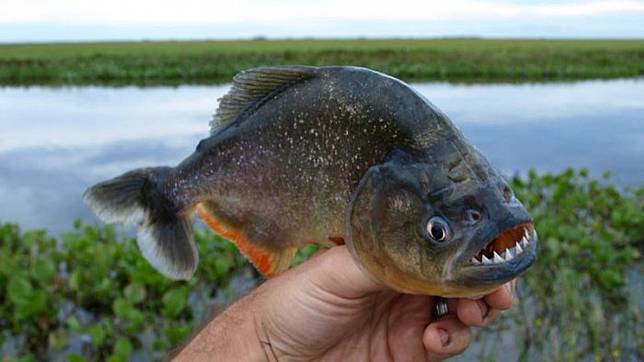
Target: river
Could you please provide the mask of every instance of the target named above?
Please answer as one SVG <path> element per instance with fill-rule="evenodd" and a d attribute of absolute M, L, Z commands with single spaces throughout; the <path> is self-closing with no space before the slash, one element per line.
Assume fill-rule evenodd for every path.
<path fill-rule="evenodd" d="M 208 123 L 220 97 L 229 89 L 229 85 L 212 86 L 141 87 L 10 87 L 0 88 L 0 222 L 18 222 L 24 228 L 45 228 L 54 234 L 70 230 L 76 217 L 93 223 L 94 217 L 81 201 L 82 192 L 89 185 L 136 167 L 175 164 L 191 153 L 199 140 L 208 135 Z M 442 83 L 421 83 L 412 85 L 450 117 L 470 140 L 506 175 L 524 174 L 530 167 L 541 171 L 558 171 L 568 167 L 587 167 L 595 177 L 607 169 L 613 173 L 618 184 L 625 187 L 644 184 L 644 79 L 607 80 L 564 83 L 460 85 Z"/>

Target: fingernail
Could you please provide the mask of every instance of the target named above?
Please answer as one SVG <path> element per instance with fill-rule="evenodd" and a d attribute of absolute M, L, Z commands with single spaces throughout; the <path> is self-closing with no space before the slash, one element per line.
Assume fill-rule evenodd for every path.
<path fill-rule="evenodd" d="M 489 309 L 486 303 L 481 301 L 477 301 L 477 305 L 479 308 L 481 312 L 482 321 L 483 319 L 484 321 L 487 317 L 489 313 Z"/>
<path fill-rule="evenodd" d="M 506 288 L 509 293 L 511 297 L 514 297 L 515 291 L 515 284 L 514 282 L 510 282 L 506 284 Z"/>
<path fill-rule="evenodd" d="M 437 329 L 441 342 L 442 346 L 447 346 L 445 345 L 449 344 L 449 335 L 447 331 L 439 328 L 440 329 Z"/>

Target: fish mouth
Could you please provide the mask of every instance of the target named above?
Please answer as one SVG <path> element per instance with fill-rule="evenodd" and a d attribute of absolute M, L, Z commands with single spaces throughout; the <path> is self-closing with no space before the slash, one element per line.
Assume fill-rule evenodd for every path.
<path fill-rule="evenodd" d="M 471 292 L 476 291 L 483 294 L 492 290 L 500 285 L 513 279 L 532 265 L 536 258 L 536 250 L 538 238 L 535 228 L 531 222 L 523 222 L 510 227 L 495 236 L 481 248 L 472 252 L 461 264 L 459 284 Z"/>
<path fill-rule="evenodd" d="M 511 228 L 504 230 L 490 241 L 475 255 L 470 258 L 469 263 L 474 266 L 490 266 L 508 263 L 519 260 L 534 253 L 538 237 L 535 229 L 532 223 L 522 223 Z"/>
<path fill-rule="evenodd" d="M 486 241 L 481 240 L 480 246 L 474 246 L 461 257 L 457 265 L 454 281 L 454 285 L 461 290 L 453 296 L 470 297 L 479 297 L 491 292 L 502 284 L 514 279 L 532 265 L 536 259 L 536 250 L 538 242 L 538 235 L 531 221 L 524 220 L 506 228 Z"/>

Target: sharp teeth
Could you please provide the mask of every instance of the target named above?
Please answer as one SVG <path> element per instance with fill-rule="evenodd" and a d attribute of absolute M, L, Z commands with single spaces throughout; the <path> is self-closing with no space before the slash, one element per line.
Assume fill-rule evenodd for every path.
<path fill-rule="evenodd" d="M 482 255 L 482 263 L 485 264 L 492 264 L 492 261 L 489 259 L 484 255 Z"/>
<path fill-rule="evenodd" d="M 482 263 L 475 257 L 474 256 L 471 260 L 472 263 L 477 265 Z"/>
<path fill-rule="evenodd" d="M 506 249 L 505 253 L 504 258 L 506 261 L 512 260 L 514 257 L 512 250 L 513 249 Z"/>
<path fill-rule="evenodd" d="M 517 255 L 523 252 L 523 250 L 520 244 L 517 244 L 515 248 L 516 250 L 516 255 Z"/>
<path fill-rule="evenodd" d="M 522 245 L 520 246 L 527 247 L 528 243 L 527 239 L 524 237 L 521 241 L 520 243 Z"/>
<path fill-rule="evenodd" d="M 495 251 L 494 253 L 493 262 L 496 263 L 500 263 L 504 261 L 499 254 Z"/>
<path fill-rule="evenodd" d="M 524 229 L 524 238 L 527 240 L 531 239 L 530 238 L 530 237 L 529 233 L 527 229 Z"/>

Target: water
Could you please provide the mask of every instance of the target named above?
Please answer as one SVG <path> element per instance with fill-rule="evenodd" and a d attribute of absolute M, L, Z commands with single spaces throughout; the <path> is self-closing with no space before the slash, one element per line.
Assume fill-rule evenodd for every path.
<path fill-rule="evenodd" d="M 0 88 L 0 219 L 4 222 L 17 222 L 25 228 L 45 227 L 54 234 L 69 230 L 74 219 L 95 220 L 81 200 L 81 194 L 87 186 L 135 167 L 175 164 L 192 152 L 198 141 L 208 135 L 208 123 L 220 97 L 229 89 L 228 85 L 141 88 L 133 87 L 114 88 L 92 87 L 68 88 L 18 87 Z M 484 154 L 507 175 L 522 173 L 533 167 L 542 171 L 558 171 L 570 166 L 589 168 L 596 177 L 606 170 L 611 170 L 621 185 L 641 185 L 644 181 L 644 80 L 591 81 L 571 83 L 517 85 L 455 85 L 440 83 L 414 84 L 416 88 L 449 116 Z"/>

